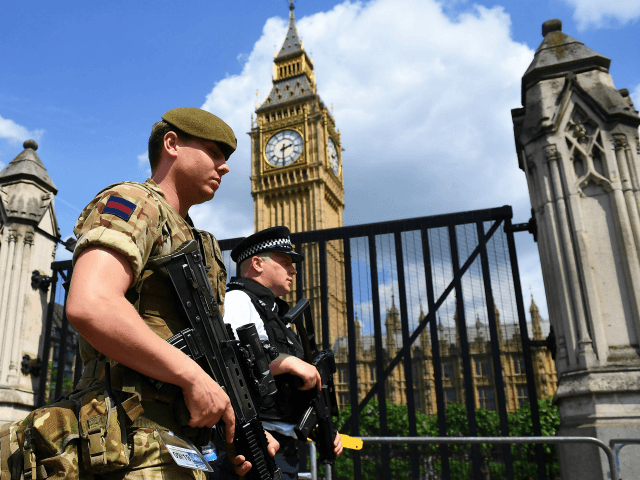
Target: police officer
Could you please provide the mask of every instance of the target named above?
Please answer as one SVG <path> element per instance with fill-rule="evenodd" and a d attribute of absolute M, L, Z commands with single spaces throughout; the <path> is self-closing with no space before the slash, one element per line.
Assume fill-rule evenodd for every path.
<path fill-rule="evenodd" d="M 280 448 L 275 458 L 286 479 L 297 479 L 299 466 L 294 425 L 297 421 L 295 403 L 300 403 L 291 387 L 290 374 L 298 377 L 303 381 L 300 390 L 321 389 L 321 379 L 318 370 L 312 365 L 304 361 L 302 348 L 296 336 L 281 319 L 290 308 L 280 297 L 290 292 L 296 270 L 294 263 L 303 261 L 304 257 L 292 249 L 289 229 L 283 225 L 260 231 L 242 240 L 231 252 L 231 257 L 239 266 L 241 277 L 232 277 L 227 290 L 224 320 L 235 329 L 247 323 L 254 323 L 261 338 L 277 346 L 280 356 L 269 365 L 275 377 L 278 390 L 278 400 L 275 406 L 268 408 L 262 407 L 260 413 L 263 425 L 279 442 Z M 219 478 L 236 478 L 229 473 L 232 468 L 223 461 L 217 466 L 223 473 Z M 337 434 L 334 444 L 336 454 L 342 453 L 341 434 Z"/>
<path fill-rule="evenodd" d="M 236 148 L 236 139 L 231 127 L 214 115 L 198 108 L 179 108 L 167 111 L 153 127 L 149 141 L 149 157 L 153 176 L 144 183 L 124 182 L 110 186 L 98 193 L 81 214 L 74 229 L 78 241 L 73 255 L 74 270 L 67 303 L 67 316 L 79 333 L 84 372 L 77 388 L 82 389 L 104 381 L 106 364 L 110 365 L 112 389 L 140 400 L 143 409 L 134 409 L 128 442 L 132 450 L 129 466 L 117 474 L 118 478 L 204 478 L 203 472 L 179 467 L 161 446 L 155 428 L 186 434 L 173 411 L 181 395 L 190 414 L 189 427 L 213 427 L 221 418 L 226 426 L 227 441 L 232 442 L 236 422 L 229 398 L 217 383 L 195 362 L 165 340 L 187 327 L 176 305 L 172 303 L 170 286 L 146 266 L 149 257 L 170 253 L 187 240 L 198 239 L 210 269 L 208 274 L 219 303 L 223 305 L 226 273 L 217 241 L 212 235 L 195 229 L 188 214 L 190 207 L 211 200 L 220 186 L 222 177 L 229 172 L 227 161 Z M 147 376 L 166 383 L 159 392 L 148 383 Z M 236 471 L 245 474 L 251 466 L 246 461 Z M 270 445 L 273 454 L 278 446 Z"/>

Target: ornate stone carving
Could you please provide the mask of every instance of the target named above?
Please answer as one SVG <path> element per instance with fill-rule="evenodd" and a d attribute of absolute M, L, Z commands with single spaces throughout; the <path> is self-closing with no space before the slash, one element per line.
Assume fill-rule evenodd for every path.
<path fill-rule="evenodd" d="M 25 235 L 24 240 L 24 244 L 33 245 L 34 241 L 34 233 L 32 232 L 27 232 Z"/>
<path fill-rule="evenodd" d="M 545 157 L 545 159 L 547 162 L 560 160 L 561 157 L 559 153 L 555 144 L 551 144 L 544 147 Z"/>
<path fill-rule="evenodd" d="M 16 230 L 10 230 L 9 233 L 8 238 L 8 242 L 16 242 L 17 240 L 18 234 Z"/>
<path fill-rule="evenodd" d="M 629 147 L 626 135 L 622 134 L 612 134 L 615 150 L 625 149 Z"/>

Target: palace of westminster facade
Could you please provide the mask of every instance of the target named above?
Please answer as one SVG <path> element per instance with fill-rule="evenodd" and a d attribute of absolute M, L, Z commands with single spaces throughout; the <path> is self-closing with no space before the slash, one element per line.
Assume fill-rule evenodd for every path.
<path fill-rule="evenodd" d="M 251 130 L 251 191 L 254 201 L 255 231 L 278 225 L 286 225 L 295 233 L 343 226 L 344 190 L 341 140 L 334 118 L 317 93 L 313 62 L 306 52 L 297 32 L 292 4 L 287 35 L 281 49 L 275 56 L 273 68 L 273 85 L 265 100 L 257 107 Z M 349 402 L 348 373 L 346 339 L 338 332 L 346 332 L 346 301 L 344 293 L 344 255 L 340 242 L 327 242 L 327 256 L 330 342 L 336 355 L 337 371 L 335 378 L 338 400 L 341 406 Z M 520 332 L 511 325 L 503 325 L 498 331 L 508 411 L 514 411 L 528 399 Z M 488 327 L 479 323 L 468 327 L 469 343 L 477 408 L 497 409 Z M 429 335 L 425 329 L 411 350 L 416 410 L 433 415 L 436 409 L 432 356 Z M 443 371 L 443 383 L 446 403 L 464 402 L 464 387 L 462 361 L 456 335 L 440 324 L 440 352 Z M 371 336 L 362 335 L 361 324 L 356 318 L 359 400 L 375 385 L 376 355 Z M 320 295 L 317 245 L 307 244 L 303 248 L 306 259 L 301 273 L 304 277 L 304 296 L 311 300 L 318 332 L 320 315 Z M 534 349 L 533 360 L 538 398 L 548 398 L 556 392 L 557 376 L 554 362 L 548 349 Z M 383 341 L 386 358 L 393 358 L 402 346 L 395 339 L 400 329 L 399 309 L 393 304 L 386 311 L 386 335 Z M 386 398 L 393 403 L 406 405 L 404 371 L 398 365 L 386 381 Z M 532 298 L 530 310 L 533 340 L 543 339 L 543 322 Z M 495 311 L 498 327 L 500 312 Z"/>

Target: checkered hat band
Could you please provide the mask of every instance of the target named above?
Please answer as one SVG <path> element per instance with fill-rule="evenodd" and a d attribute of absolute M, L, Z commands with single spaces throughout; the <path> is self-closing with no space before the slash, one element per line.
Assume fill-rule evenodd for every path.
<path fill-rule="evenodd" d="M 268 251 L 275 247 L 283 248 L 284 247 L 292 250 L 292 244 L 289 236 L 285 238 L 275 239 L 262 242 L 254 245 L 250 247 L 238 255 L 237 263 L 239 264 L 246 259 L 254 255 L 263 251 Z"/>

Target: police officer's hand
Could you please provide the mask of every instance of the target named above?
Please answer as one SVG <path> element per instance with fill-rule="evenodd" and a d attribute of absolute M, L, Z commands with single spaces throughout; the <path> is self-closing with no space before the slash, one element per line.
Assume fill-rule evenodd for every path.
<path fill-rule="evenodd" d="M 249 462 L 245 461 L 245 457 L 241 455 L 237 455 L 234 445 L 225 443 L 225 451 L 230 461 L 235 467 L 235 473 L 240 476 L 246 475 L 253 465 Z M 267 450 L 270 456 L 274 457 L 280 447 L 279 443 L 269 432 L 265 431 L 265 433 L 268 443 Z"/>
<path fill-rule="evenodd" d="M 343 450 L 340 433 L 338 432 L 334 440 L 334 451 L 336 455 L 337 456 L 341 454 Z"/>
<path fill-rule="evenodd" d="M 303 390 L 309 390 L 315 386 L 318 390 L 321 390 L 321 377 L 316 367 L 294 356 L 288 356 L 280 363 L 281 373 L 289 373 L 302 379 L 303 385 L 298 389 Z M 273 368 L 272 371 L 276 376 L 277 373 L 273 372 Z"/>
<path fill-rule="evenodd" d="M 235 418 L 232 406 L 229 397 L 213 379 L 200 369 L 201 375 L 194 371 L 196 380 L 182 386 L 185 403 L 189 411 L 191 418 L 188 425 L 192 427 L 211 427 L 218 423 L 221 418 L 225 424 L 225 439 L 230 443 L 233 441 L 235 430 Z"/>

